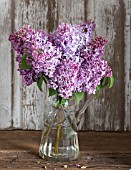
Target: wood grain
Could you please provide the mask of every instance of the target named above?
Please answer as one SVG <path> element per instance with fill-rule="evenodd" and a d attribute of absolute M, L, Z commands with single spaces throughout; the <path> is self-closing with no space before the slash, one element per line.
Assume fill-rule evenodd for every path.
<path fill-rule="evenodd" d="M 125 89 L 128 86 L 125 87 L 124 79 L 125 75 L 125 70 L 128 75 L 129 73 L 129 68 L 127 69 L 125 68 L 124 59 L 126 48 L 130 48 L 129 46 L 125 45 L 124 41 L 127 41 L 129 45 L 129 39 L 128 41 L 126 37 L 123 36 L 126 34 L 125 29 L 125 17 L 129 17 L 127 13 L 129 6 L 128 8 L 124 5 L 125 1 L 109 0 L 106 1 L 102 0 L 96 0 L 94 5 L 95 11 L 94 11 L 96 27 L 96 35 L 102 35 L 105 37 L 107 37 L 109 42 L 106 48 L 104 57 L 109 63 L 112 66 L 115 79 L 115 84 L 113 88 L 114 89 L 109 90 L 107 89 L 103 90 L 103 92 L 100 98 L 96 99 L 89 108 L 88 112 L 89 116 L 89 120 L 88 122 L 87 129 L 97 130 L 98 131 L 107 130 L 111 130 L 115 131 L 120 130 L 127 130 L 125 129 L 124 128 L 125 118 L 125 114 L 129 116 L 130 115 L 129 111 L 131 108 L 125 104 Z M 126 85 L 129 80 L 129 76 L 126 81 Z M 128 59 L 130 63 L 129 54 L 128 52 L 128 54 Z M 126 92 L 126 96 L 128 95 L 131 93 Z M 126 61 L 128 64 L 127 60 Z"/>
<path fill-rule="evenodd" d="M 83 22 L 85 19 L 85 13 L 84 9 L 85 1 L 83 0 L 71 0 L 73 1 L 68 0 L 64 1 L 66 0 L 58 0 L 58 14 L 59 24 L 63 22 L 68 23 L 74 24 L 75 23 L 77 24 Z M 85 115 L 83 115 L 81 122 L 78 128 L 79 129 L 81 129 L 83 126 L 85 119 Z M 84 100 L 79 106 L 75 108 L 77 110 L 81 108 L 84 102 Z"/>
<path fill-rule="evenodd" d="M 127 132 L 120 133 L 118 132 L 79 132 L 80 154 L 79 158 L 77 160 L 69 162 L 58 162 L 58 163 L 46 161 L 40 158 L 38 154 L 38 150 L 39 146 L 41 133 L 38 131 L 22 131 L 16 130 L 14 131 L 0 131 L 0 168 L 5 170 L 10 169 L 21 169 L 25 170 L 26 169 L 30 170 L 34 169 L 41 170 L 45 168 L 54 170 L 55 169 L 65 169 L 62 167 L 66 164 L 68 166 L 67 170 L 71 170 L 80 169 L 75 165 L 78 164 L 81 166 L 86 166 L 86 169 L 93 170 L 101 169 L 102 170 L 117 170 L 115 169 L 124 170 L 129 170 L 131 167 L 131 133 Z"/>
<path fill-rule="evenodd" d="M 11 118 L 12 120 L 12 106 L 11 108 L 12 100 L 12 74 L 11 76 L 12 71 L 11 64 L 12 64 L 11 57 L 12 57 L 11 52 L 11 48 L 10 44 L 8 40 L 8 35 L 10 34 L 11 30 L 11 1 L 5 0 L 1 0 L 0 3 L 1 8 L 0 13 L 0 128 L 3 129 L 8 128 L 13 125 L 12 124 Z"/>
<path fill-rule="evenodd" d="M 124 130 L 131 130 L 131 54 L 130 56 L 131 52 L 131 0 L 124 0 L 125 15 L 124 36 L 124 45 L 125 43 L 124 50 L 124 57 L 125 71 L 125 75 L 124 79 L 125 85 L 125 119 Z"/>
<path fill-rule="evenodd" d="M 112 90 L 107 89 L 103 90 L 101 97 L 93 101 L 83 116 L 79 129 L 87 130 L 108 131 L 126 131 L 131 130 L 131 60 L 130 55 L 131 51 L 130 42 L 131 38 L 130 36 L 131 28 L 130 24 L 131 0 L 65 0 L 12 0 L 1 0 L 0 3 L 1 7 L 0 16 L 0 53 L 1 57 L 0 62 L 0 129 L 8 128 L 9 129 L 19 128 L 24 129 L 32 129 L 41 130 L 49 108 L 48 101 L 48 93 L 46 87 L 43 85 L 43 93 L 39 92 L 35 83 L 32 86 L 28 87 L 23 86 L 20 75 L 17 71 L 17 64 L 14 57 L 16 55 L 11 51 L 11 47 L 8 38 L 9 33 L 29 24 L 36 29 L 42 28 L 49 32 L 54 31 L 61 22 L 76 23 L 76 24 L 91 19 L 95 21 L 96 25 L 96 35 L 102 35 L 108 38 L 109 42 L 106 48 L 106 52 L 104 57 L 110 64 L 113 69 L 113 71 L 115 78 L 115 84 Z M 76 110 L 82 107 L 84 101 L 75 109 Z M 86 95 L 84 100 L 87 99 Z"/>
<path fill-rule="evenodd" d="M 17 96 L 17 100 L 14 100 L 17 102 L 21 101 L 21 108 L 19 105 L 18 109 L 20 109 L 20 112 L 19 113 L 15 111 L 16 115 L 19 115 L 21 120 L 21 126 L 18 128 L 29 129 L 35 129 L 37 130 L 42 129 L 43 125 L 44 117 L 46 115 L 47 109 L 47 104 L 46 100 L 47 96 L 47 92 L 45 86 L 43 88 L 43 93 L 39 92 L 39 91 L 36 86 L 36 83 L 35 83 L 29 87 L 25 87 L 23 84 L 21 88 L 20 89 L 21 83 L 21 81 L 19 81 L 19 87 L 17 86 L 19 89 L 17 90 L 21 89 L 20 95 Z M 15 24 L 15 28 L 19 29 L 20 28 L 24 25 L 24 26 L 28 25 L 28 24 L 37 29 L 42 28 L 47 29 L 46 27 L 47 21 L 48 5 L 47 1 L 34 1 L 32 0 L 28 1 L 24 1 L 16 0 L 15 2 L 16 8 L 15 6 L 16 19 L 15 17 L 16 22 Z M 17 80 L 18 76 L 20 77 L 21 76 L 17 74 L 15 76 Z M 16 127 L 15 125 L 14 123 L 14 127 Z"/>
<path fill-rule="evenodd" d="M 12 86 L 12 116 L 13 114 L 12 119 L 13 127 L 11 128 L 21 128 L 22 126 L 22 121 L 21 104 L 21 91 L 22 87 L 21 76 L 20 77 L 18 70 L 17 72 L 18 66 L 18 64 L 17 64 L 15 59 L 16 55 L 17 54 L 12 51 L 12 56 L 13 54 L 12 61 L 12 83 L 13 81 Z M 14 33 L 16 29 L 17 31 L 21 26 L 19 22 L 20 18 L 21 18 L 20 14 L 20 10 L 18 13 L 17 9 L 17 5 L 18 1 L 16 2 L 13 0 L 10 2 L 12 3 L 11 8 L 12 6 L 11 12 L 12 24 L 11 22 L 12 28 L 12 33 Z"/>

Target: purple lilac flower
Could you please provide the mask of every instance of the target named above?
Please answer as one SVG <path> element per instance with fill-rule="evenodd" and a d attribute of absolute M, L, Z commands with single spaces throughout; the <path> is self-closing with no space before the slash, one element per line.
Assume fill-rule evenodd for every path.
<path fill-rule="evenodd" d="M 54 33 L 51 33 L 49 34 L 49 38 L 53 45 L 57 46 L 58 49 L 59 47 L 61 52 L 62 50 L 62 58 L 71 59 L 77 62 L 79 62 L 79 59 L 77 58 L 80 58 L 79 50 L 85 45 L 89 42 L 92 37 L 95 26 L 96 25 L 92 22 L 90 20 L 88 23 L 84 23 L 80 25 L 74 25 L 62 23 Z"/>
<path fill-rule="evenodd" d="M 39 51 L 34 51 L 32 54 L 32 55 L 34 59 L 33 66 L 37 73 L 43 73 L 50 78 L 52 78 L 57 65 L 60 63 L 61 53 L 55 46 L 53 46 L 51 42 L 47 42 L 47 43 L 43 45 L 41 50 Z"/>
<path fill-rule="evenodd" d="M 108 77 L 112 76 L 112 71 L 106 60 L 103 60 L 102 57 L 104 53 L 104 48 L 107 41 L 104 37 L 99 36 L 94 39 L 93 34 L 94 34 L 95 26 L 94 22 L 90 20 L 86 23 L 72 25 L 67 23 L 63 23 L 59 25 L 56 31 L 52 33 L 47 33 L 43 30 L 35 30 L 29 26 L 23 28 L 8 37 L 12 44 L 12 47 L 17 53 L 16 61 L 18 62 L 18 70 L 22 76 L 22 79 L 25 85 L 29 85 L 37 81 L 42 73 L 49 80 L 48 84 L 49 88 L 58 89 L 59 95 L 67 100 L 71 96 L 73 92 L 81 92 L 83 91 L 93 95 L 96 91 L 96 87 L 100 84 L 101 79 L 104 77 Z M 27 54 L 26 61 L 28 65 L 32 66 L 32 68 L 21 70 L 20 69 L 22 63 L 21 62 L 23 54 Z"/>
<path fill-rule="evenodd" d="M 35 81 L 37 81 L 41 73 L 43 73 L 49 77 L 50 78 L 55 70 L 55 66 L 59 63 L 59 60 L 58 60 L 61 56 L 61 54 L 59 50 L 55 47 L 53 46 L 51 42 L 48 41 L 48 37 L 46 33 L 44 31 L 40 30 L 36 31 L 29 26 L 25 27 L 27 28 L 23 28 L 14 34 L 11 34 L 9 38 L 12 44 L 12 47 L 17 53 L 16 61 L 18 62 L 18 70 L 22 76 L 24 78 L 22 78 L 25 85 L 29 85 L 33 83 Z M 21 59 L 23 55 L 23 54 L 27 54 L 27 56 L 26 60 L 29 65 L 33 67 L 30 69 L 24 70 L 20 70 L 21 64 Z"/>
<path fill-rule="evenodd" d="M 75 62 L 68 60 L 65 59 L 61 61 L 60 66 L 59 64 L 56 68 L 56 70 L 53 75 L 53 79 L 50 80 L 49 85 L 50 87 L 54 89 L 58 88 L 58 92 L 60 93 L 61 97 L 66 98 L 66 99 L 70 96 L 72 96 L 72 92 L 76 90 L 77 84 L 76 80 L 78 71 L 79 71 L 79 64 Z"/>

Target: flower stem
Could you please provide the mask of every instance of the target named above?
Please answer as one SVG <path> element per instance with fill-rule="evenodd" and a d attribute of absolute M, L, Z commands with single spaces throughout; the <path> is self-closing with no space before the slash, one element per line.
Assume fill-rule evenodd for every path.
<path fill-rule="evenodd" d="M 45 142 L 49 135 L 51 130 L 51 126 L 48 126 L 48 127 L 45 132 L 43 136 L 43 138 L 41 142 L 41 144 L 45 144 Z"/>
<path fill-rule="evenodd" d="M 59 151 L 58 147 L 59 148 L 60 134 L 61 127 L 60 123 L 57 127 L 57 132 L 56 136 L 55 147 L 54 152 L 57 156 L 58 154 L 58 149 Z"/>

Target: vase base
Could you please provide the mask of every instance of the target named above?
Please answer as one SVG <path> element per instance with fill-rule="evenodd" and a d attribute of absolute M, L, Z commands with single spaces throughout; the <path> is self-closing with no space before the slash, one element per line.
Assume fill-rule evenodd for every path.
<path fill-rule="evenodd" d="M 58 155 L 54 154 L 54 151 L 53 153 L 49 153 L 48 151 L 48 156 L 47 154 L 43 154 L 45 153 L 44 150 L 44 145 L 40 145 L 39 151 L 39 155 L 44 159 L 49 161 L 58 162 L 67 162 L 77 159 L 79 155 L 79 148 L 74 148 L 74 146 L 66 147 L 67 148 L 63 147 L 59 147 L 59 151 Z M 50 149 L 51 148 L 47 147 L 45 148 L 49 151 Z M 52 149 L 53 150 L 54 150 L 53 146 Z"/>

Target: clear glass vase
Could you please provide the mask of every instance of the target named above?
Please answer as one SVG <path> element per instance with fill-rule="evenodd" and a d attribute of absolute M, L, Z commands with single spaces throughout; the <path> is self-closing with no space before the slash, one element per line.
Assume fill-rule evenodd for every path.
<path fill-rule="evenodd" d="M 75 97 L 72 97 L 69 101 L 68 99 L 68 103 L 63 106 L 61 105 L 57 107 L 54 107 L 55 99 L 51 98 L 49 113 L 48 111 L 46 122 L 45 120 L 44 125 L 42 133 L 41 141 L 39 149 L 39 154 L 42 158 L 47 160 L 49 161 L 53 161 L 57 162 L 59 161 L 63 162 L 70 161 L 77 159 L 79 155 L 79 146 L 78 139 L 77 128 L 79 125 L 83 114 L 90 103 L 96 96 L 97 95 L 92 95 L 88 97 L 89 98 L 85 102 L 82 108 L 79 111 L 79 106 L 77 105 Z"/>
<path fill-rule="evenodd" d="M 50 161 L 57 161 L 55 162 L 62 161 L 62 162 L 74 160 L 78 158 L 79 153 L 79 149 L 78 136 L 74 123 L 75 120 L 73 108 L 72 111 L 70 106 L 62 107 L 64 106 L 54 107 L 52 103 L 51 109 L 48 114 L 46 121 L 44 123 L 44 127 L 42 133 L 41 141 L 39 149 L 39 154 L 42 158 L 47 160 Z"/>

